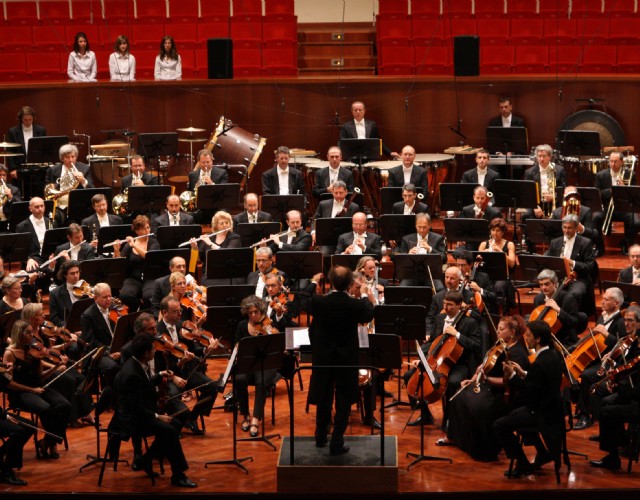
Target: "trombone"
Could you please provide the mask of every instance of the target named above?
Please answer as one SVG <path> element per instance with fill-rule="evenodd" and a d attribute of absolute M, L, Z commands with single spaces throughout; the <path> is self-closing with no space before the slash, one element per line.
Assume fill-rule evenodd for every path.
<path fill-rule="evenodd" d="M 607 209 L 604 222 L 602 228 L 602 235 L 609 234 L 612 221 L 613 214 L 615 209 L 614 204 L 613 197 L 613 193 L 612 193 Z M 622 174 L 622 186 L 630 186 L 634 171 L 637 158 L 636 156 L 631 156 L 631 166 L 623 169 Z M 625 173 L 628 172 L 628 178 L 625 178 Z"/>

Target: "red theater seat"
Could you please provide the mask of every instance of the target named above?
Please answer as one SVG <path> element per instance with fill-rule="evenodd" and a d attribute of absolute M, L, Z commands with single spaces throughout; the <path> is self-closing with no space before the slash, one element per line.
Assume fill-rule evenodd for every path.
<path fill-rule="evenodd" d="M 638 50 L 637 44 L 640 44 L 640 18 L 630 18 L 623 21 L 619 20 L 614 21 L 610 26 L 609 40 L 618 44 L 632 44 L 636 45 L 636 50 Z"/>
<path fill-rule="evenodd" d="M 612 72 L 616 63 L 616 51 L 617 47 L 608 45 L 593 45 L 584 47 L 581 69 L 581 73 L 608 73 Z"/>
<path fill-rule="evenodd" d="M 637 0 L 606 0 L 604 13 L 613 17 L 621 17 L 626 18 L 639 15 L 639 12 Z"/>
<path fill-rule="evenodd" d="M 20 24 L 23 25 L 29 25 L 33 26 L 39 22 L 37 11 L 37 2 L 33 1 L 27 2 L 4 2 L 4 6 L 6 10 L 6 19 L 9 24 L 14 25 Z"/>
<path fill-rule="evenodd" d="M 506 0 L 476 0 L 474 4 L 475 8 L 475 16 L 479 18 L 489 18 L 504 17 L 506 14 Z"/>
<path fill-rule="evenodd" d="M 539 7 L 538 8 L 538 14 L 544 19 L 551 17 L 556 17 L 569 18 L 569 0 L 538 0 Z"/>
<path fill-rule="evenodd" d="M 376 18 L 376 38 L 380 41 L 392 39 L 401 40 L 411 40 L 411 21 L 408 15 L 388 15 L 384 16 L 378 15 Z"/>
<path fill-rule="evenodd" d="M 447 25 L 442 17 L 436 18 L 418 17 L 412 16 L 411 25 L 411 36 L 415 43 L 418 43 L 432 45 L 444 45 L 449 38 L 447 33 L 445 35 L 445 25 Z"/>
<path fill-rule="evenodd" d="M 508 19 L 497 19 L 491 19 L 491 22 L 485 21 L 478 22 L 478 34 L 482 44 L 501 45 L 507 45 L 510 35 L 509 31 L 510 27 Z"/>
<path fill-rule="evenodd" d="M 517 17 L 527 17 L 531 18 L 537 14 L 537 0 L 507 0 L 507 13 L 510 18 Z"/>
<path fill-rule="evenodd" d="M 265 0 L 265 15 L 280 14 L 295 15 L 294 0 Z"/>
<path fill-rule="evenodd" d="M 68 79 L 66 72 L 67 56 L 56 53 L 51 54 L 33 53 L 27 53 L 27 72 L 30 78 L 37 80 L 64 80 Z M 61 59 L 65 60 L 61 64 Z"/>
<path fill-rule="evenodd" d="M 130 39 L 132 47 L 132 53 L 134 50 L 148 50 L 155 49 L 159 51 L 160 43 L 162 39 L 165 35 L 169 35 L 173 36 L 177 49 L 180 54 L 182 47 L 180 43 L 180 39 L 176 37 L 177 33 L 173 34 L 167 30 L 171 29 L 171 24 L 167 27 L 163 24 L 152 23 L 150 24 L 139 24 L 133 31 Z"/>
<path fill-rule="evenodd" d="M 229 19 L 222 19 L 215 22 L 199 23 L 197 25 L 197 42 L 199 47 L 206 47 L 206 40 L 210 38 L 229 38 L 230 28 Z"/>
<path fill-rule="evenodd" d="M 566 73 L 577 74 L 579 71 L 582 59 L 582 55 L 583 47 L 577 46 L 563 45 L 565 46 L 549 46 L 549 73 Z"/>
<path fill-rule="evenodd" d="M 451 43 L 453 43 L 452 38 L 456 36 L 467 35 L 477 35 L 477 24 L 475 19 L 453 19 L 451 23 L 451 27 L 449 30 L 445 26 L 445 31 L 450 37 Z"/>
<path fill-rule="evenodd" d="M 65 24 L 70 22 L 70 5 L 68 1 L 40 1 L 39 4 L 40 18 L 43 23 L 52 24 Z"/>
<path fill-rule="evenodd" d="M 234 46 L 249 48 L 253 48 L 262 42 L 262 17 L 238 16 L 234 15 L 231 19 L 231 37 L 233 40 Z"/>
<path fill-rule="evenodd" d="M 260 48 L 236 48 L 234 44 L 233 53 L 233 64 L 234 78 L 243 77 L 256 77 L 261 75 L 262 61 L 262 52 Z"/>
<path fill-rule="evenodd" d="M 159 44 L 157 50 L 137 50 L 133 53 L 136 58 L 136 80 L 145 79 L 154 79 L 154 75 L 155 61 L 156 57 L 159 53 Z"/>
<path fill-rule="evenodd" d="M 433 17 L 442 15 L 441 6 L 442 8 L 441 0 L 412 0 L 411 5 L 411 12 L 412 16 L 421 15 L 428 15 Z"/>
<path fill-rule="evenodd" d="M 67 42 L 65 38 L 65 31 L 63 26 L 57 25 L 48 25 L 46 26 L 34 26 L 32 29 L 33 47 L 40 51 L 45 51 L 49 52 L 53 51 L 60 52 L 66 52 Z"/>
<path fill-rule="evenodd" d="M 626 45 L 618 46 L 617 57 L 617 64 L 616 68 L 618 73 L 640 73 L 640 52 L 637 48 Z"/>
<path fill-rule="evenodd" d="M 408 0 L 378 0 L 378 12 L 380 15 L 393 14 L 406 15 L 409 13 L 408 8 Z"/>
<path fill-rule="evenodd" d="M 121 23 L 119 24 L 129 23 L 134 21 L 134 4 L 133 0 L 109 0 L 104 2 L 104 10 L 105 20 L 109 23 Z M 96 2 L 94 2 L 94 10 L 96 5 L 100 5 Z"/>
<path fill-rule="evenodd" d="M 31 27 L 26 25 L 6 26 L 0 26 L 0 48 L 14 50 L 30 48 L 33 44 L 32 31 Z"/>
<path fill-rule="evenodd" d="M 264 16 L 263 21 L 263 41 L 269 41 L 282 40 L 294 42 L 297 41 L 297 16 L 287 16 L 285 21 L 279 17 L 281 16 Z"/>
<path fill-rule="evenodd" d="M 211 16 L 216 17 L 229 17 L 231 14 L 231 7 L 230 0 L 200 0 L 201 15 L 203 20 L 208 22 L 208 18 Z M 234 12 L 237 14 L 237 11 Z"/>
<path fill-rule="evenodd" d="M 511 19 L 510 34 L 511 45 L 521 45 L 525 44 L 529 45 L 534 44 L 541 44 L 543 41 L 543 22 L 542 18 L 529 19 L 523 18 L 516 18 Z"/>
<path fill-rule="evenodd" d="M 547 46 L 515 46 L 515 66 L 514 71 L 516 74 L 523 73 L 546 73 L 548 68 L 548 50 Z"/>
<path fill-rule="evenodd" d="M 233 0 L 233 15 L 236 16 L 240 15 L 259 16 L 263 15 L 262 8 L 262 0 Z"/>
<path fill-rule="evenodd" d="M 96 2 L 83 0 L 72 0 L 71 5 L 72 19 L 74 23 L 97 23 L 103 19 L 102 7 L 100 2 Z"/>
<path fill-rule="evenodd" d="M 136 10 L 136 21 L 138 22 L 147 24 L 152 23 L 164 23 L 168 20 L 166 5 L 165 1 L 159 0 L 135 0 Z"/>
<path fill-rule="evenodd" d="M 4 52 L 2 56 L 3 63 L 0 67 L 0 77 L 4 81 L 19 81 L 27 79 L 27 74 L 26 57 L 24 52 Z"/>
<path fill-rule="evenodd" d="M 511 74 L 514 66 L 514 46 L 481 46 L 480 59 L 480 70 L 481 74 Z"/>
<path fill-rule="evenodd" d="M 266 43 L 262 52 L 262 61 L 263 69 L 262 73 L 269 76 L 293 76 L 297 75 L 297 44 L 290 42 L 276 42 L 274 43 Z"/>
<path fill-rule="evenodd" d="M 381 75 L 408 75 L 413 73 L 413 54 L 411 42 L 407 40 L 395 40 L 389 39 L 378 44 L 378 73 Z"/>
<path fill-rule="evenodd" d="M 543 34 L 545 45 L 561 44 L 572 44 L 576 43 L 577 22 L 575 19 L 559 18 L 550 18 L 544 20 Z"/>
<path fill-rule="evenodd" d="M 120 33 L 113 34 L 113 39 L 106 40 L 103 44 L 98 24 L 75 24 L 75 23 L 65 27 L 65 42 L 67 47 L 71 50 L 77 33 L 81 32 L 86 34 L 89 44 L 91 50 L 96 50 L 105 46 L 112 48 L 116 38 Z"/>
<path fill-rule="evenodd" d="M 199 2 L 198 0 L 171 0 L 169 4 L 170 22 L 175 23 L 191 23 L 198 22 L 199 18 L 199 12 L 198 8 Z"/>
<path fill-rule="evenodd" d="M 602 14 L 604 6 L 602 0 L 572 0 L 570 7 L 570 15 L 572 18 L 589 17 L 596 17 Z"/>
<path fill-rule="evenodd" d="M 461 18 L 470 17 L 472 14 L 472 0 L 447 0 L 443 2 L 443 15 L 448 16 L 455 18 Z"/>
<path fill-rule="evenodd" d="M 414 46 L 414 61 L 415 73 L 421 75 L 446 75 L 451 73 L 452 59 L 453 55 L 452 47 L 448 46 Z"/>
<path fill-rule="evenodd" d="M 603 16 L 596 18 L 583 18 L 577 20 L 577 29 L 576 34 L 578 43 L 585 45 L 602 44 L 607 44 L 609 35 L 609 19 Z"/>

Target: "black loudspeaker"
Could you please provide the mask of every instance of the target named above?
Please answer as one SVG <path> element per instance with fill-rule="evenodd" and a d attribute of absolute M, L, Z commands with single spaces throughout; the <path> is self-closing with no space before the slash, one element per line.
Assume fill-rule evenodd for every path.
<path fill-rule="evenodd" d="M 479 36 L 454 36 L 454 76 L 479 76 Z"/>
<path fill-rule="evenodd" d="M 228 38 L 207 39 L 208 63 L 208 79 L 233 79 L 233 47 L 232 40 Z"/>

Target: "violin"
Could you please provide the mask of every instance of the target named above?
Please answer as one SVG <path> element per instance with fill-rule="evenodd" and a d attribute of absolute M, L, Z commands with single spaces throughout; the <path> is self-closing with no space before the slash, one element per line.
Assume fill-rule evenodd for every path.
<path fill-rule="evenodd" d="M 205 330 L 197 328 L 197 327 L 192 321 L 185 321 L 182 326 L 180 334 L 185 338 L 199 343 L 205 347 L 209 347 L 210 343 L 217 340 L 218 344 L 226 353 L 230 349 L 220 340 L 214 338 L 213 334 Z"/>
<path fill-rule="evenodd" d="M 624 358 L 624 354 L 631 346 L 635 342 L 637 337 L 636 332 L 634 332 L 618 340 L 618 341 L 611 351 L 602 358 L 601 366 L 597 373 L 598 376 L 604 376 L 608 365 L 613 365 L 615 361 L 621 356 L 623 357 L 623 361 L 627 361 Z"/>
<path fill-rule="evenodd" d="M 119 299 L 113 299 L 109 309 L 109 319 L 115 323 L 119 318 L 127 315 L 129 311 L 128 310 L 128 306 L 123 304 Z"/>
<path fill-rule="evenodd" d="M 594 394 L 599 386 L 604 383 L 609 391 L 612 392 L 614 386 L 637 372 L 640 368 L 640 355 L 634 358 L 629 362 L 616 368 L 611 369 L 606 376 L 591 386 L 589 393 Z"/>
<path fill-rule="evenodd" d="M 490 349 L 486 353 L 482 364 L 480 365 L 473 389 L 475 393 L 480 393 L 480 383 L 485 380 L 487 375 L 495 366 L 500 356 L 504 353 L 508 362 L 509 359 L 507 343 L 503 339 L 499 338 L 495 345 Z"/>
<path fill-rule="evenodd" d="M 178 342 L 174 343 L 171 338 L 170 334 L 166 333 L 156 335 L 158 336 L 154 337 L 154 341 L 157 350 L 174 355 L 177 358 L 181 359 L 185 357 L 188 351 L 188 347 L 184 343 Z"/>
<path fill-rule="evenodd" d="M 186 292 L 184 296 L 180 300 L 181 305 L 188 309 L 192 310 L 195 317 L 199 320 L 203 318 L 207 311 L 206 306 L 202 304 L 197 296 L 197 293 L 193 290 L 191 290 Z"/>
<path fill-rule="evenodd" d="M 554 335 L 559 331 L 562 325 L 558 318 L 558 312 L 557 312 L 546 305 L 540 305 L 535 308 L 530 315 L 529 321 L 541 320 L 547 323 L 550 327 Z M 555 300 L 561 291 L 577 278 L 576 272 L 572 272 L 569 276 L 567 276 L 560 286 L 556 290 L 550 299 Z"/>
<path fill-rule="evenodd" d="M 272 320 L 265 315 L 259 322 L 253 324 L 249 324 L 254 332 L 248 331 L 253 336 L 269 335 L 270 334 L 279 333 L 277 329 L 272 325 Z"/>
<path fill-rule="evenodd" d="M 490 313 L 486 310 L 485 303 L 480 292 L 475 291 L 472 303 L 481 315 L 482 313 L 487 319 L 492 328 L 489 332 L 493 341 L 497 342 L 497 329 L 492 318 Z M 470 283 L 475 281 L 478 269 L 483 266 L 484 263 L 481 255 L 477 255 L 469 277 L 465 279 L 463 288 L 467 287 Z"/>
<path fill-rule="evenodd" d="M 49 321 L 44 321 L 39 330 L 47 337 L 58 337 L 64 342 L 72 342 L 71 333 L 65 328 L 56 326 Z"/>
<path fill-rule="evenodd" d="M 88 282 L 84 281 L 79 282 L 73 286 L 73 293 L 75 297 L 82 298 L 94 298 L 92 291 L 92 286 Z"/>
<path fill-rule="evenodd" d="M 36 359 L 45 359 L 55 364 L 62 363 L 62 356 L 60 352 L 54 349 L 46 348 L 43 343 L 35 339 L 33 339 L 28 349 L 28 355 Z"/>

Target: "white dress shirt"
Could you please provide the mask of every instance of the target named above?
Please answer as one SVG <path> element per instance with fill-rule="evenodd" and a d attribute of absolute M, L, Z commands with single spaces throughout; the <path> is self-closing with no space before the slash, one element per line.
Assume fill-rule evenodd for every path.
<path fill-rule="evenodd" d="M 283 170 L 279 167 L 276 167 L 278 175 L 279 191 L 279 195 L 286 195 L 290 194 L 289 191 L 289 169 L 287 168 Z"/>
<path fill-rule="evenodd" d="M 37 220 L 32 213 L 29 218 L 35 230 L 40 247 L 41 251 L 43 246 L 45 231 L 46 233 L 46 226 L 44 218 Z"/>
<path fill-rule="evenodd" d="M 362 121 L 358 122 L 358 121 L 354 119 L 356 134 L 357 132 L 357 138 L 360 139 L 365 139 L 366 137 L 366 130 L 364 118 Z"/>

